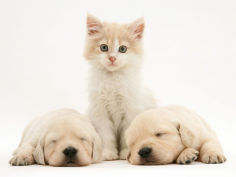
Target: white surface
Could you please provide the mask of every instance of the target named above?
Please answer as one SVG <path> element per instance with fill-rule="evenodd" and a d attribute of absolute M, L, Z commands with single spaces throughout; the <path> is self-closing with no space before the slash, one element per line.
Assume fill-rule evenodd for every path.
<path fill-rule="evenodd" d="M 148 1 L 144 0 L 134 1 L 121 0 L 117 1 L 104 0 L 94 1 L 90 0 L 82 1 L 42 0 L 38 1 L 24 0 L 1 0 L 0 5 L 0 141 L 0 176 L 47 176 L 51 175 L 60 176 L 82 175 L 91 176 L 174 176 L 233 176 L 236 166 L 235 157 L 236 143 L 235 139 L 236 131 L 235 127 L 236 113 L 236 68 L 236 0 L 182 0 Z M 7 163 L 12 152 L 18 144 L 23 128 L 33 117 L 54 109 L 64 107 L 71 107 L 85 113 L 87 105 L 87 71 L 88 65 L 82 56 L 85 33 L 85 21 L 87 11 L 106 21 L 129 22 L 141 16 L 145 17 L 146 25 L 144 45 L 145 49 L 145 64 L 143 70 L 145 81 L 162 103 L 167 104 L 173 103 L 184 105 L 193 109 L 203 116 L 217 132 L 225 150 L 228 161 L 221 165 L 205 165 L 177 166 L 173 165 L 165 166 L 139 167 L 129 165 L 125 162 L 107 162 L 83 168 L 54 168 L 33 166 L 29 167 L 10 167 Z"/>
<path fill-rule="evenodd" d="M 234 163 L 236 163 L 235 158 L 236 156 L 234 156 L 234 159 L 224 164 L 208 165 L 197 163 L 192 164 L 194 165 L 176 165 L 152 166 L 136 166 L 128 164 L 126 161 L 121 161 L 103 162 L 99 164 L 96 164 L 84 167 L 56 167 L 42 166 L 36 165 L 24 167 L 12 167 L 1 161 L 1 167 L 3 167 L 3 170 L 1 170 L 1 176 L 7 177 L 10 176 L 20 176 L 29 177 L 33 176 L 37 177 L 44 176 L 55 176 L 59 177 L 66 176 L 84 176 L 82 177 L 93 176 L 101 177 L 108 176 L 117 177 L 124 176 L 122 177 L 129 176 L 144 176 L 153 177 L 162 176 L 160 177 L 169 176 L 181 177 L 186 176 L 197 177 L 201 176 L 214 177 L 220 177 L 224 176 L 231 177 L 235 177 L 235 172 L 236 172 Z"/>

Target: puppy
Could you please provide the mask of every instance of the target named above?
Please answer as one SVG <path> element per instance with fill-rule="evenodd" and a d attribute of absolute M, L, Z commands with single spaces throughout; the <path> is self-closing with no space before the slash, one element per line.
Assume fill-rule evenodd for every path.
<path fill-rule="evenodd" d="M 138 115 L 127 130 L 126 133 L 126 141 L 129 151 L 127 158 L 130 163 L 136 165 L 154 165 L 174 163 L 175 162 L 179 164 L 188 164 L 196 160 L 205 163 L 223 163 L 226 159 L 220 144 L 215 134 L 202 118 L 195 113 L 181 106 L 167 106 L 149 110 Z"/>
<path fill-rule="evenodd" d="M 14 153 L 12 158 L 9 163 L 14 166 L 38 164 L 56 166 L 81 166 L 88 165 L 92 163 L 100 161 L 101 157 L 101 140 L 93 127 L 88 119 L 84 117 L 79 113 L 74 110 L 68 109 L 62 109 L 49 113 L 41 117 L 34 119 L 26 128 L 23 133 L 21 141 L 18 147 Z"/>

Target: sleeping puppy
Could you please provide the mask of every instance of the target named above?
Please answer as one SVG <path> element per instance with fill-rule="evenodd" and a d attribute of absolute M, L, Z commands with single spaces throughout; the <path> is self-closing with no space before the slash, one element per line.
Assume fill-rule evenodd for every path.
<path fill-rule="evenodd" d="M 183 164 L 188 164 L 196 160 L 205 163 L 223 163 L 226 159 L 224 155 L 220 144 L 215 134 L 202 118 L 195 113 L 181 106 L 168 106 L 166 107 L 162 107 L 155 109 L 149 110 L 138 115 L 127 130 L 126 133 L 126 141 L 128 146 L 129 152 L 127 159 L 131 164 L 138 165 L 154 165 L 174 163 Z"/>
<path fill-rule="evenodd" d="M 56 166 L 81 166 L 88 165 L 100 161 L 101 157 L 101 142 L 100 138 L 93 127 L 88 119 L 79 113 L 74 110 L 68 109 L 62 109 L 49 113 L 41 117 L 34 119 L 26 128 L 23 133 L 21 141 L 18 147 L 14 153 L 12 158 L 9 163 L 16 166 L 23 165 L 29 165 L 37 163 L 38 164 Z"/>

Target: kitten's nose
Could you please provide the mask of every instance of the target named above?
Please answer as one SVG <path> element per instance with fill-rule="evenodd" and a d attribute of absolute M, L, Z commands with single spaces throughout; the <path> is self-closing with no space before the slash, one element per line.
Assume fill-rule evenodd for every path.
<path fill-rule="evenodd" d="M 112 56 L 110 56 L 109 59 L 111 63 L 114 63 L 116 59 L 116 57 Z"/>

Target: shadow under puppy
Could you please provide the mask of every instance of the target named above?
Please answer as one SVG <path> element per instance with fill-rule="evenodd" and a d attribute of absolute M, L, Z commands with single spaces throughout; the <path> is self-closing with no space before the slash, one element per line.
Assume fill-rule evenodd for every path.
<path fill-rule="evenodd" d="M 32 121 L 26 128 L 23 133 L 21 141 L 18 147 L 13 154 L 13 156 L 9 163 L 12 165 L 29 165 L 37 163 L 38 164 L 56 166 L 82 166 L 97 162 L 101 160 L 101 140 L 94 128 L 88 119 L 76 111 L 71 109 L 60 109 L 37 118 Z"/>
<path fill-rule="evenodd" d="M 169 106 L 165 107 L 160 107 L 156 109 L 152 109 L 144 112 L 138 115 L 127 130 L 126 133 L 126 141 L 128 146 L 129 152 L 127 159 L 131 164 L 138 165 L 153 165 L 174 163 L 183 164 L 188 164 L 196 160 L 205 163 L 223 163 L 226 159 L 220 144 L 215 134 L 203 119 L 198 115 L 192 111 L 180 106 Z"/>

